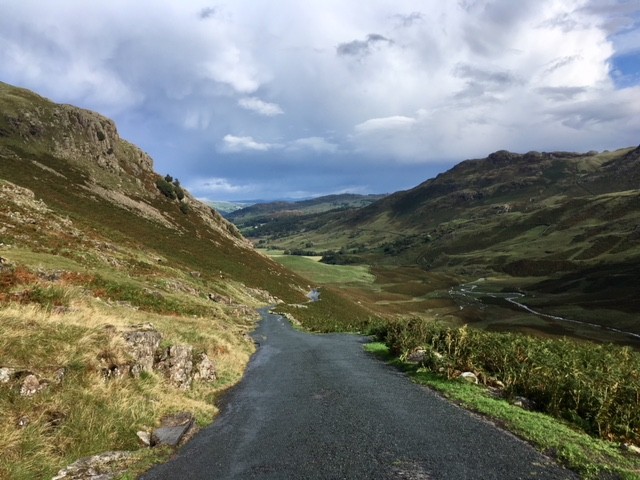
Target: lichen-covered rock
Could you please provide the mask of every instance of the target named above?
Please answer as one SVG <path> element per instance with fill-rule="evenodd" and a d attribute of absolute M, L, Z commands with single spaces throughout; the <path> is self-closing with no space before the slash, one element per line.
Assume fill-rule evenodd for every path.
<path fill-rule="evenodd" d="M 189 345 L 173 345 L 161 353 L 157 361 L 156 369 L 161 372 L 169 379 L 170 383 L 182 389 L 186 389 L 190 388 L 192 380 L 193 362 L 193 347 Z"/>
<path fill-rule="evenodd" d="M 197 381 L 214 382 L 217 378 L 217 374 L 213 363 L 205 353 L 199 354 L 199 359 L 195 366 L 195 371 L 193 377 L 194 380 Z"/>
<path fill-rule="evenodd" d="M 142 372 L 152 372 L 153 370 L 156 353 L 162 339 L 161 333 L 157 331 L 153 325 L 149 323 L 145 324 L 132 326 L 130 331 L 123 333 L 123 337 L 126 341 L 130 348 L 129 352 L 133 360 L 130 371 L 133 376 L 139 377 Z"/>
<path fill-rule="evenodd" d="M 127 462 L 132 456 L 132 452 L 122 451 L 112 451 L 101 454 L 83 458 L 61 470 L 57 474 L 52 480 L 111 480 L 123 474 L 126 470 Z"/>

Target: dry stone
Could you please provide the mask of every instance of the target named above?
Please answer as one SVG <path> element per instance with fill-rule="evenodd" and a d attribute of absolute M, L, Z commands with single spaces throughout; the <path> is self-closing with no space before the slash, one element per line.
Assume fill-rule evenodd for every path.
<path fill-rule="evenodd" d="M 460 374 L 460 378 L 466 381 L 471 383 L 478 384 L 479 382 L 478 377 L 472 372 L 464 372 Z"/>

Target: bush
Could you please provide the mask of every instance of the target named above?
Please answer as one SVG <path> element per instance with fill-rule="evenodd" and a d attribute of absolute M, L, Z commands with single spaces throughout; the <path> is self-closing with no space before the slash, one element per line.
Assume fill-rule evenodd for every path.
<path fill-rule="evenodd" d="M 463 371 L 474 371 L 483 383 L 499 380 L 505 385 L 505 394 L 510 397 L 523 396 L 533 401 L 539 410 L 567 420 L 590 433 L 607 439 L 639 441 L 640 437 L 640 354 L 627 347 L 608 345 L 581 344 L 565 339 L 543 339 L 512 333 L 493 333 L 465 328 L 450 328 L 421 319 L 392 322 L 383 333 L 384 339 L 395 354 L 405 354 L 419 347 L 426 349 L 424 366 L 453 378 Z"/>
<path fill-rule="evenodd" d="M 177 197 L 174 185 L 164 179 L 157 179 L 156 184 L 157 188 L 168 198 L 175 200 Z"/>

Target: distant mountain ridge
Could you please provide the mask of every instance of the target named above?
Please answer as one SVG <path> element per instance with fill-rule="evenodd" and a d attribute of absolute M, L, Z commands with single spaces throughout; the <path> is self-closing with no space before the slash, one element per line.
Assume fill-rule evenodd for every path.
<path fill-rule="evenodd" d="M 373 194 L 365 195 L 344 193 L 322 196 L 310 199 L 294 201 L 279 201 L 259 203 L 228 213 L 227 217 L 242 229 L 277 219 L 298 216 L 310 215 L 337 210 L 343 211 L 361 208 L 371 204 L 385 196 L 381 194 Z"/>
<path fill-rule="evenodd" d="M 282 221 L 268 222 L 247 233 L 266 246 L 324 256 L 329 262 L 415 267 L 427 272 L 439 272 L 463 282 L 498 276 L 504 284 L 548 296 L 545 306 L 555 313 L 569 309 L 595 323 L 616 319 L 617 325 L 640 333 L 640 324 L 633 317 L 640 309 L 640 299 L 634 291 L 640 280 L 640 146 L 613 151 L 579 153 L 565 152 L 530 152 L 525 154 L 497 151 L 486 158 L 463 161 L 449 170 L 406 191 L 394 193 L 367 206 L 336 214 L 329 212 Z"/>

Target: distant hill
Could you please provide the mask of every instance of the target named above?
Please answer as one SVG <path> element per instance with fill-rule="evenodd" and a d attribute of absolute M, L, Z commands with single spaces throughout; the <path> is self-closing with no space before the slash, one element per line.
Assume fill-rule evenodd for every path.
<path fill-rule="evenodd" d="M 493 277 L 502 279 L 502 288 L 523 289 L 546 299 L 537 301 L 552 313 L 566 312 L 595 323 L 612 322 L 640 334 L 640 323 L 634 317 L 640 309 L 640 299 L 635 290 L 640 280 L 640 149 L 631 147 L 614 151 L 580 153 L 562 152 L 531 152 L 524 154 L 498 151 L 483 159 L 467 160 L 409 190 L 392 194 L 370 205 L 336 215 L 325 213 L 296 222 L 272 221 L 255 230 L 255 236 L 265 245 L 296 252 L 323 255 L 327 262 L 416 267 L 426 272 L 440 272 L 458 279 L 455 283 Z"/>
<path fill-rule="evenodd" d="M 233 222 L 244 232 L 250 235 L 254 227 L 279 219 L 289 219 L 303 217 L 320 213 L 352 210 L 367 206 L 384 197 L 384 195 L 337 194 L 297 201 L 280 201 L 259 203 L 228 213 L 227 218 Z"/>

